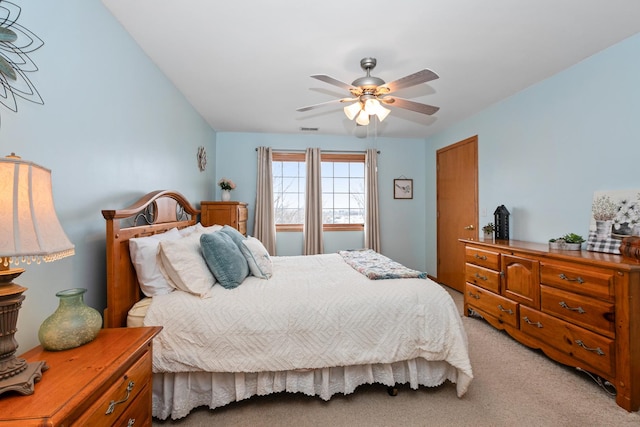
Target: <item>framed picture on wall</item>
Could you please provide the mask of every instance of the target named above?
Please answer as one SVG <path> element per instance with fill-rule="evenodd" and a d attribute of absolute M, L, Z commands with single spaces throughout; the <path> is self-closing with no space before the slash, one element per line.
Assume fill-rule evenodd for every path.
<path fill-rule="evenodd" d="M 622 238 L 640 235 L 640 189 L 630 190 L 598 191 L 594 192 L 589 233 L 586 248 L 590 251 L 619 254 Z"/>
<path fill-rule="evenodd" d="M 394 199 L 413 199 L 413 179 L 401 178 L 399 179 L 394 179 Z"/>

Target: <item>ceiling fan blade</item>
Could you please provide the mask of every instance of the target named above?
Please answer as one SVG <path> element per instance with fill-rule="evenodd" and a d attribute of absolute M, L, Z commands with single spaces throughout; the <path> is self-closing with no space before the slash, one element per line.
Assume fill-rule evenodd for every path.
<path fill-rule="evenodd" d="M 433 80 L 440 78 L 436 73 L 428 69 L 424 69 L 417 72 L 394 81 L 385 84 L 380 86 L 379 89 L 384 88 L 388 89 L 387 93 L 393 92 L 404 88 L 427 82 Z"/>
<path fill-rule="evenodd" d="M 387 97 L 383 98 L 379 98 L 383 103 L 388 105 L 413 111 L 424 114 L 431 115 L 436 113 L 439 109 L 439 107 L 429 105 L 412 101 L 406 99 L 394 97 Z"/>
<path fill-rule="evenodd" d="M 314 78 L 319 80 L 336 86 L 348 90 L 346 91 L 356 90 L 358 88 L 350 84 L 340 81 L 327 75 L 311 75 L 310 77 Z"/>
<path fill-rule="evenodd" d="M 340 99 L 336 99 L 334 100 L 308 106 L 298 108 L 296 111 L 300 112 L 309 111 L 309 110 L 334 104 L 348 102 L 356 101 L 359 99 L 357 98 L 344 98 Z"/>

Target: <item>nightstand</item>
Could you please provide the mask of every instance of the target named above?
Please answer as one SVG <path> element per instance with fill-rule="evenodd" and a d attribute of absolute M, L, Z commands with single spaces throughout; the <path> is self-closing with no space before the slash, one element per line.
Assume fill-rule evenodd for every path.
<path fill-rule="evenodd" d="M 0 395 L 0 425 L 41 426 L 103 426 L 120 425 L 151 426 L 152 366 L 152 338 L 161 331 L 161 327 L 145 327 L 141 328 L 124 328 L 102 329 L 94 341 L 77 348 L 56 352 L 46 351 L 39 346 L 21 355 L 28 361 L 45 361 L 50 368 L 43 372 L 42 379 L 36 383 L 34 394 L 25 396 L 11 393 Z"/>
<path fill-rule="evenodd" d="M 216 224 L 221 225 L 228 225 L 238 230 L 242 234 L 246 236 L 248 212 L 247 203 L 241 202 L 227 202 L 201 201 L 201 224 L 206 227 Z"/>

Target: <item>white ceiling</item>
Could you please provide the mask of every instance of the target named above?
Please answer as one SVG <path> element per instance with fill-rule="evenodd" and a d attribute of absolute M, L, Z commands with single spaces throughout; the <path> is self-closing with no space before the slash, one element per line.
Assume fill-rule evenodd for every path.
<path fill-rule="evenodd" d="M 313 74 L 326 74 L 347 84 L 366 74 L 360 67 L 360 58 L 375 57 L 378 63 L 372 74 L 389 82 L 426 68 L 437 72 L 439 79 L 395 92 L 397 96 L 441 107 L 433 117 L 395 108 L 384 122 L 378 125 L 377 135 L 386 137 L 425 138 L 640 31 L 640 0 L 387 0 L 325 0 L 321 1 L 289 0 L 101 0 L 149 56 L 216 131 L 231 132 L 299 133 L 301 127 L 319 127 L 318 134 L 361 135 L 363 131 L 345 117 L 340 104 L 303 113 L 297 112 L 296 108 L 349 96 L 345 90 L 308 77 Z"/>

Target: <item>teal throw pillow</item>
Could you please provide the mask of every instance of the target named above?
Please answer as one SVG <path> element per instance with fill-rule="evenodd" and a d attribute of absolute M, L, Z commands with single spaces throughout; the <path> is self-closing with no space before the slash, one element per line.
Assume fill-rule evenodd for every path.
<path fill-rule="evenodd" d="M 224 225 L 222 229 L 220 231 L 228 235 L 238 247 L 240 250 L 242 247 L 242 242 L 247 238 L 236 229 L 228 225 Z"/>
<path fill-rule="evenodd" d="M 236 244 L 226 233 L 219 232 L 213 233 L 205 233 L 200 238 L 202 253 L 207 265 L 219 283 L 224 287 L 228 289 L 232 289 L 240 285 L 249 274 L 249 269 L 247 261 Z"/>

